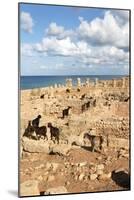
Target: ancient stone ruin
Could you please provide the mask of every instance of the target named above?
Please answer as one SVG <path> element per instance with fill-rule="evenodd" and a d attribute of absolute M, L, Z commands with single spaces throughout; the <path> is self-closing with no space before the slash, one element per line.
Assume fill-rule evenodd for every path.
<path fill-rule="evenodd" d="M 129 188 L 129 173 L 130 127 L 130 123 L 129 114 L 130 108 L 129 77 L 125 77 L 121 79 L 105 80 L 98 80 L 96 77 L 95 81 L 87 78 L 83 83 L 80 78 L 78 78 L 75 86 L 72 79 L 67 79 L 65 86 L 56 84 L 51 87 L 25 91 L 21 91 L 21 105 L 20 156 L 20 172 L 21 192 L 25 197 L 32 190 L 34 195 L 41 195 L 63 193 L 70 193 L 99 191 L 124 190 Z M 28 122 L 39 115 L 42 116 L 40 120 L 39 127 L 46 127 L 46 137 L 44 136 L 38 138 L 34 129 L 27 129 L 28 125 Z M 51 136 L 51 132 L 48 127 L 48 123 L 51 123 L 55 134 L 59 134 L 59 144 L 57 140 L 57 135 Z M 30 136 L 24 136 L 25 130 L 31 131 Z M 99 148 L 92 151 L 94 146 L 97 145 L 99 140 Z M 90 135 L 90 137 L 83 137 L 86 135 Z M 120 183 L 121 178 L 124 182 Z M 91 140 L 87 138 L 93 138 Z"/>

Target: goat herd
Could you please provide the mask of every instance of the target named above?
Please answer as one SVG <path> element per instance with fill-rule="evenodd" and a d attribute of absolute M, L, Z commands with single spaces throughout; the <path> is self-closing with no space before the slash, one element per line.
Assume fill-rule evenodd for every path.
<path fill-rule="evenodd" d="M 59 140 L 60 132 L 59 128 L 53 126 L 52 123 L 49 122 L 47 125 L 47 127 L 45 126 L 39 126 L 40 121 L 41 117 L 41 115 L 38 115 L 37 118 L 33 119 L 33 120 L 28 122 L 28 125 L 24 132 L 23 136 L 28 137 L 28 138 L 38 140 L 43 137 L 43 139 L 47 139 L 48 141 L 48 132 L 49 132 L 51 140 L 57 141 L 57 144 L 59 144 Z M 96 151 L 94 150 L 100 151 L 102 149 L 103 139 L 105 139 L 101 136 L 91 135 L 89 130 L 89 132 L 84 134 L 83 136 L 83 140 L 87 139 L 91 144 L 92 152 Z M 33 134 L 34 133 L 36 134 Z"/>
<path fill-rule="evenodd" d="M 57 139 L 57 143 L 59 143 L 59 130 L 58 128 L 53 126 L 52 123 L 49 122 L 47 125 L 47 127 L 45 126 L 40 126 L 39 128 L 40 118 L 41 120 L 41 115 L 38 115 L 37 118 L 33 119 L 33 120 L 28 122 L 28 124 L 27 128 L 26 128 L 24 133 L 23 136 L 33 139 L 41 139 L 39 138 L 44 137 L 45 140 L 45 138 L 48 139 L 47 132 L 48 131 L 49 131 L 51 139 L 52 141 L 54 137 L 56 141 Z M 33 134 L 34 132 L 36 135 L 35 137 Z"/>

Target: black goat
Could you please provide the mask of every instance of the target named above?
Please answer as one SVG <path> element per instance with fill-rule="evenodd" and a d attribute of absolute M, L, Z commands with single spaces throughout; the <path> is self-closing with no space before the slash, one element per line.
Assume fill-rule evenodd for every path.
<path fill-rule="evenodd" d="M 38 139 L 42 137 L 40 136 L 43 136 L 45 140 L 46 137 L 48 140 L 46 133 L 47 133 L 47 129 L 46 126 L 43 126 L 39 127 L 35 127 L 34 129 Z"/>
<path fill-rule="evenodd" d="M 31 125 L 31 121 L 29 121 L 28 124 L 27 129 L 26 127 L 24 134 L 22 135 L 29 138 L 33 138 L 32 134 L 33 134 L 35 130 L 34 131 L 34 127 Z"/>
<path fill-rule="evenodd" d="M 90 107 L 90 101 L 89 101 L 85 104 L 87 109 Z"/>
<path fill-rule="evenodd" d="M 44 95 L 43 93 L 40 97 L 40 99 L 44 99 Z"/>
<path fill-rule="evenodd" d="M 40 121 L 41 115 L 38 115 L 37 118 L 36 117 L 33 121 L 32 119 L 32 124 L 34 128 L 39 127 L 39 123 Z"/>
<path fill-rule="evenodd" d="M 71 108 L 69 105 L 68 108 L 63 110 L 62 112 L 63 116 L 62 116 L 64 120 L 64 117 L 69 115 L 69 111 Z"/>
<path fill-rule="evenodd" d="M 130 99 L 130 97 L 128 97 L 124 99 L 124 102 L 128 102 Z"/>
<path fill-rule="evenodd" d="M 86 109 L 86 104 L 83 104 L 81 107 L 82 114 Z"/>
<path fill-rule="evenodd" d="M 59 134 L 60 132 L 58 128 L 57 127 L 53 127 L 51 123 L 49 122 L 48 124 L 48 128 L 50 128 L 51 139 L 52 141 L 53 137 L 56 139 L 58 144 L 59 144 Z"/>
<path fill-rule="evenodd" d="M 93 104 L 94 107 L 96 107 L 96 99 L 94 99 Z"/>
<path fill-rule="evenodd" d="M 80 99 L 83 100 L 85 98 L 86 94 L 83 94 Z"/>

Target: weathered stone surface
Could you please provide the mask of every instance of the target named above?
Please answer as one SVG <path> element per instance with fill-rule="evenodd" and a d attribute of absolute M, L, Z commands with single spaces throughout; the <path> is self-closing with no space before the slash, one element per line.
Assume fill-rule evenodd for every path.
<path fill-rule="evenodd" d="M 20 185 L 20 196 L 33 196 L 40 195 L 39 189 L 38 186 L 38 181 L 34 180 L 30 180 L 26 181 Z"/>
<path fill-rule="evenodd" d="M 22 146 L 23 144 L 23 149 L 28 152 L 37 153 L 43 152 L 46 153 L 50 153 L 50 151 L 49 144 L 44 142 L 45 141 L 40 140 L 36 141 L 36 140 L 29 139 L 25 137 L 24 139 L 23 137 L 23 142 Z"/>
<path fill-rule="evenodd" d="M 86 160 L 85 162 L 82 162 L 77 165 L 80 167 L 87 165 L 87 164 Z"/>
<path fill-rule="evenodd" d="M 98 176 L 98 179 L 101 180 L 107 180 L 111 178 L 111 172 L 109 173 L 105 174 L 107 173 L 105 173 Z"/>
<path fill-rule="evenodd" d="M 110 137 L 109 142 L 109 147 L 122 148 L 129 149 L 129 140 L 128 139 L 120 138 Z"/>
<path fill-rule="evenodd" d="M 48 170 L 51 168 L 52 168 L 52 163 L 48 162 L 47 162 L 45 167 L 47 171 Z"/>
<path fill-rule="evenodd" d="M 99 175 L 103 174 L 103 170 L 99 169 L 95 172 Z"/>
<path fill-rule="evenodd" d="M 55 180 L 55 177 L 52 175 L 48 176 L 48 177 L 47 181 L 50 182 Z"/>
<path fill-rule="evenodd" d="M 57 186 L 59 187 L 55 187 L 47 189 L 44 194 L 46 195 L 51 194 L 61 194 L 68 193 L 67 189 L 63 186 Z"/>
<path fill-rule="evenodd" d="M 40 181 L 44 180 L 43 179 L 43 176 L 40 175 L 37 179 Z"/>
<path fill-rule="evenodd" d="M 56 145 L 51 148 L 51 150 L 53 153 L 57 153 L 63 155 L 67 155 L 67 154 L 71 148 L 71 145 L 59 144 L 61 145 Z"/>
<path fill-rule="evenodd" d="M 92 174 L 89 176 L 90 180 L 94 180 L 97 179 L 98 175 L 96 174 Z"/>
<path fill-rule="evenodd" d="M 66 186 L 70 185 L 70 183 L 71 182 L 67 181 L 65 183 Z"/>
<path fill-rule="evenodd" d="M 79 179 L 80 181 L 83 180 L 83 179 L 85 175 L 83 172 L 81 175 L 80 173 Z"/>
<path fill-rule="evenodd" d="M 104 164 L 100 164 L 98 165 L 97 166 L 98 171 L 99 170 L 103 170 L 104 168 Z"/>

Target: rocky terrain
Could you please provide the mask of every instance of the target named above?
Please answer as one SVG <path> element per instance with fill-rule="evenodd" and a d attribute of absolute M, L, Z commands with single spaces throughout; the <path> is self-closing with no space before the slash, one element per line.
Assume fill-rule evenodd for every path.
<path fill-rule="evenodd" d="M 73 86 L 70 78 L 66 82 L 66 86 L 61 85 L 52 87 L 21 91 L 20 136 L 20 193 L 21 196 L 27 196 L 72 193 L 91 192 L 102 191 L 125 190 L 130 189 L 130 182 L 129 149 L 130 151 L 129 142 L 130 131 L 129 112 L 129 103 L 130 99 L 129 92 L 129 77 L 125 77 L 119 80 L 99 81 L 92 82 L 88 80 L 83 84 L 79 78 L 77 86 Z M 46 138 L 43 137 L 37 138 L 35 132 L 32 133 L 32 137 L 23 136 L 27 129 L 29 120 L 35 119 L 39 114 L 41 117 L 39 126 L 45 126 L 47 130 Z M 104 138 L 100 148 L 92 152 L 92 142 L 83 136 L 87 133 L 95 138 Z M 56 138 L 51 138 L 51 134 L 48 128 L 48 125 L 51 121 L 52 126 L 57 128 L 59 133 L 59 144 Z"/>

